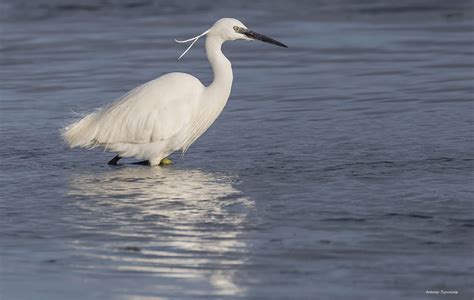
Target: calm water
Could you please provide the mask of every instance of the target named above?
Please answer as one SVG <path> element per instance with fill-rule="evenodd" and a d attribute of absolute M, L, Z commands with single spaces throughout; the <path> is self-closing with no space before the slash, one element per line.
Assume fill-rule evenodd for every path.
<path fill-rule="evenodd" d="M 258 1 L 244 5 L 231 1 L 181 1 L 177 4 L 128 1 L 28 1 L 3 0 L 0 7 L 1 110 L 0 271 L 0 299 L 226 299 L 442 299 L 446 296 L 425 295 L 426 290 L 457 290 L 459 294 L 448 299 L 473 299 L 473 279 L 473 125 L 474 59 L 473 8 L 469 1 L 303 1 L 298 3 Z M 212 79 L 201 40 L 180 63 L 175 60 L 184 49 L 172 39 L 192 37 L 208 28 L 216 19 L 226 16 L 237 17 L 253 30 L 265 33 L 289 45 L 289 50 L 259 43 L 237 42 L 226 44 L 224 51 L 234 64 L 234 88 L 226 109 L 216 123 L 183 157 L 176 153 L 172 167 L 154 168 L 127 164 L 112 168 L 105 164 L 114 154 L 99 151 L 69 150 L 60 139 L 59 130 L 74 114 L 105 105 L 133 87 L 170 71 L 191 72 L 207 83 Z"/>

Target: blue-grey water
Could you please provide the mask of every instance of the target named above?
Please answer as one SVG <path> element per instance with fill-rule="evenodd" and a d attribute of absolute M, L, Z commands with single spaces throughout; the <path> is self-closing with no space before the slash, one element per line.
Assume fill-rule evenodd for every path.
<path fill-rule="evenodd" d="M 0 4 L 0 159 L 0 299 L 402 299 L 470 299 L 474 296 L 473 173 L 474 16 L 472 1 L 260 1 L 250 2 L 228 1 L 24 1 L 2 0 Z M 173 42 L 173 38 L 188 38 L 203 32 L 217 19 L 228 16 L 239 18 L 251 29 L 269 35 L 289 45 L 287 49 L 256 42 L 233 42 L 225 45 L 224 52 L 234 64 L 234 86 L 228 105 L 213 127 L 193 145 L 185 155 L 175 154 L 173 167 L 150 167 L 131 165 L 132 159 L 115 168 L 105 164 L 115 154 L 94 150 L 70 150 L 60 139 L 59 130 L 78 113 L 102 106 L 136 86 L 170 71 L 190 72 L 207 84 L 212 78 L 201 40 L 180 62 L 175 61 L 185 47 Z M 455 295 L 427 295 L 427 291 L 456 291 Z"/>

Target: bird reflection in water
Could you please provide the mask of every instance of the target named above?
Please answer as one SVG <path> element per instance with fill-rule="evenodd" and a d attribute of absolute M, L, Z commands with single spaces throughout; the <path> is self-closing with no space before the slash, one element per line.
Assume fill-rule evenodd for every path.
<path fill-rule="evenodd" d="M 123 169 L 109 170 L 96 174 L 78 175 L 72 179 L 69 194 L 74 200 L 73 208 L 76 212 L 67 217 L 66 222 L 77 226 L 77 231 L 83 231 L 84 238 L 74 241 L 74 246 L 80 253 L 88 258 L 89 267 L 96 269 L 100 267 L 103 273 L 138 272 L 153 277 L 154 286 L 150 287 L 158 292 L 183 293 L 183 289 L 179 291 L 168 290 L 180 285 L 171 284 L 170 280 L 179 280 L 187 288 L 186 293 L 211 292 L 216 295 L 238 295 L 244 293 L 233 281 L 234 271 L 245 262 L 246 242 L 238 238 L 248 224 L 248 216 L 253 210 L 254 203 L 234 187 L 236 181 L 236 177 L 195 170 L 184 170 L 168 168 L 128 167 Z"/>

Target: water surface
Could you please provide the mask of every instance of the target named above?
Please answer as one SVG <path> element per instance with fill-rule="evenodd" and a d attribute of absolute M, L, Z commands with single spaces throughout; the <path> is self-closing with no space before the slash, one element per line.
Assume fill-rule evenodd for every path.
<path fill-rule="evenodd" d="M 76 2 L 58 1 L 3 1 L 0 22 L 1 131 L 0 250 L 0 299 L 395 299 L 434 299 L 426 290 L 457 290 L 456 299 L 472 299 L 473 261 L 473 147 L 472 128 L 474 80 L 472 5 L 467 1 L 448 2 L 424 1 L 302 1 L 289 6 L 287 1 L 260 1 L 245 5 L 230 1 L 183 1 L 173 4 L 162 2 Z M 105 164 L 114 154 L 99 151 L 69 150 L 60 139 L 59 131 L 74 115 L 108 103 L 139 84 L 171 71 L 191 72 L 207 84 L 212 78 L 201 41 L 178 63 L 176 59 L 184 48 L 172 39 L 192 37 L 208 28 L 216 19 L 226 16 L 238 17 L 250 28 L 271 36 L 289 45 L 289 50 L 259 43 L 239 42 L 225 44 L 224 51 L 234 65 L 234 86 L 229 103 L 216 123 L 184 155 L 174 154 L 175 165 L 162 169 L 127 164 L 112 168 Z"/>

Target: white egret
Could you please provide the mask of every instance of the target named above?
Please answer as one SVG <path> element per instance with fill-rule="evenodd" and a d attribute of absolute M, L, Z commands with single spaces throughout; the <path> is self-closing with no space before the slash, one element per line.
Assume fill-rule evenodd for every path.
<path fill-rule="evenodd" d="M 206 35 L 206 49 L 207 57 L 212 67 L 214 77 L 212 82 L 209 86 L 205 86 L 195 77 L 185 73 L 169 73 L 135 88 L 111 104 L 89 114 L 63 129 L 64 138 L 71 148 L 78 147 L 94 148 L 98 146 L 119 154 L 108 163 L 114 165 L 123 157 L 133 157 L 146 160 L 142 163 L 153 165 L 168 164 L 172 162 L 166 157 L 176 150 L 186 151 L 194 141 L 202 135 L 218 117 L 223 109 L 230 95 L 233 79 L 233 74 L 231 64 L 221 51 L 221 46 L 225 41 L 240 40 L 258 40 L 284 47 L 288 47 L 273 39 L 249 30 L 243 23 L 238 20 L 230 18 L 224 18 L 217 21 L 212 27 L 196 37 L 182 41 L 175 40 L 180 43 L 192 42 L 179 59 L 189 50 L 200 37 Z"/>

